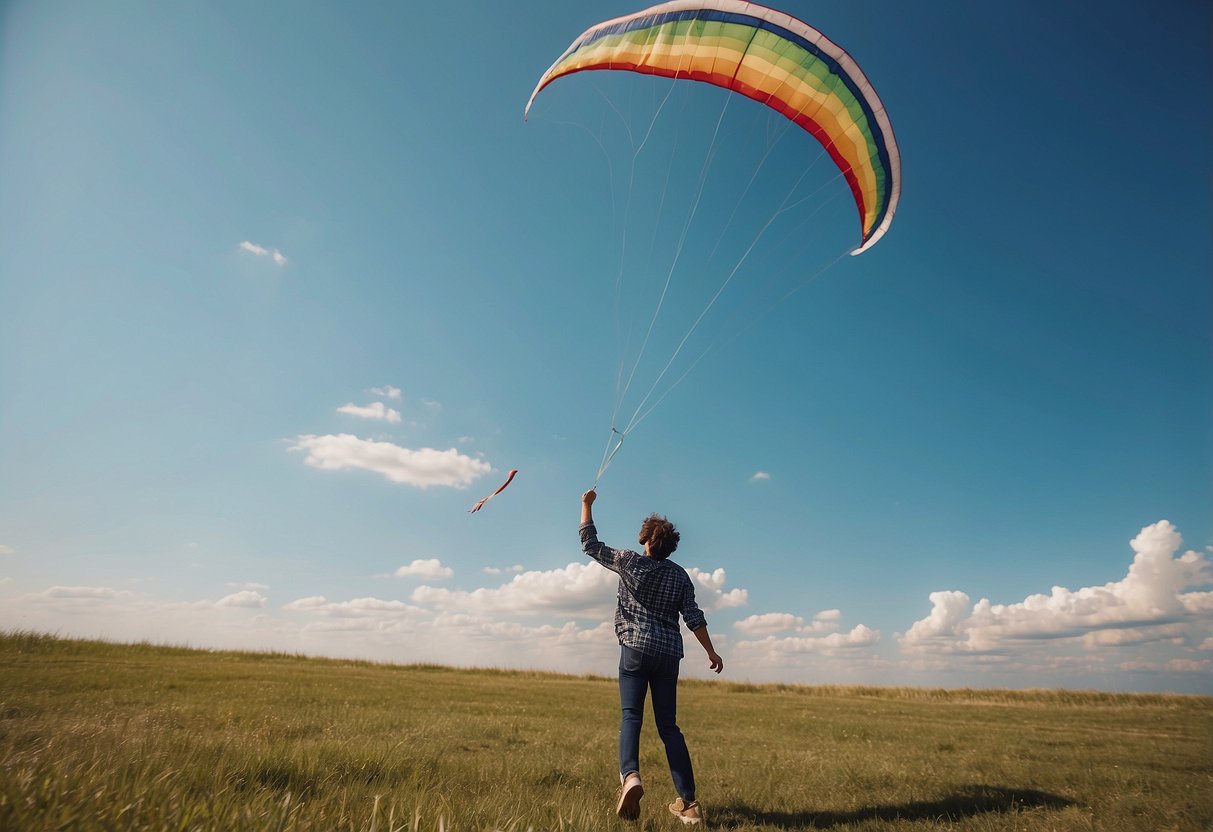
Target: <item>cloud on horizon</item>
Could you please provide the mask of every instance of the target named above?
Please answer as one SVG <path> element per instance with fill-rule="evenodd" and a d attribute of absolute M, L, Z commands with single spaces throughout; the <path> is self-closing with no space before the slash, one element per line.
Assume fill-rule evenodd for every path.
<path fill-rule="evenodd" d="M 1013 604 L 995 604 L 983 597 L 974 605 L 965 591 L 949 590 L 930 593 L 931 612 L 895 638 L 906 653 L 989 653 L 1012 652 L 1026 644 L 1081 639 L 1088 647 L 1142 643 L 1163 639 L 1195 642 L 1198 637 L 1193 626 L 1208 628 L 1213 621 L 1213 591 L 1192 591 L 1213 584 L 1213 566 L 1204 555 L 1191 550 L 1176 558 L 1183 540 L 1170 522 L 1163 520 L 1144 528 L 1129 544 L 1136 554 L 1125 578 L 1116 582 L 1073 590 L 1055 585 L 1049 594 L 1037 594 Z"/>
<path fill-rule="evenodd" d="M 1134 559 L 1123 581 L 1072 591 L 1061 588 L 1014 604 L 970 603 L 962 591 L 935 593 L 932 613 L 889 641 L 868 624 L 845 625 L 843 611 L 829 608 L 813 614 L 766 612 L 731 620 L 727 611 L 749 599 L 747 590 L 729 587 L 724 569 L 689 569 L 731 679 L 817 683 L 1091 687 L 1111 685 L 1123 689 L 1208 691 L 1213 666 L 1213 615 L 1209 611 L 1210 564 L 1204 554 L 1179 552 L 1181 539 L 1169 522 L 1145 527 L 1133 541 Z M 272 650 L 392 661 L 609 673 L 618 651 L 612 628 L 616 575 L 592 563 L 576 562 L 557 569 L 523 571 L 494 586 L 447 589 L 425 584 L 402 598 L 302 596 L 279 606 L 271 603 L 262 584 L 232 583 L 218 600 L 175 601 L 111 587 L 58 585 L 23 595 L 6 595 L 0 607 L 0 625 L 77 636 L 226 648 Z M 687 675 L 708 676 L 693 636 L 686 635 Z M 448 569 L 436 559 L 416 559 L 403 570 L 419 574 Z"/>
<path fill-rule="evenodd" d="M 243 590 L 224 597 L 215 602 L 216 607 L 227 607 L 256 609 L 265 608 L 268 598 L 256 590 Z"/>

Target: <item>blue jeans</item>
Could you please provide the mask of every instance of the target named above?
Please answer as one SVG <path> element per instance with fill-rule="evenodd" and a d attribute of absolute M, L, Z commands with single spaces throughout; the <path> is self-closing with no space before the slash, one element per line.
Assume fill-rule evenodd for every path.
<path fill-rule="evenodd" d="M 639 744 L 646 693 L 651 688 L 654 717 L 659 735 L 663 742 L 675 789 L 685 802 L 695 801 L 695 785 L 691 761 L 685 740 L 676 722 L 677 688 L 680 658 L 670 655 L 646 654 L 621 644 L 619 683 L 622 714 L 619 742 L 620 772 L 625 775 L 630 772 L 639 772 Z"/>

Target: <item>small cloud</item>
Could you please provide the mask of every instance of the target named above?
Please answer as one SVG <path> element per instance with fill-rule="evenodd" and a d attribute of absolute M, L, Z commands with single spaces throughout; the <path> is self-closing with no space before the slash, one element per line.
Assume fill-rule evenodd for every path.
<path fill-rule="evenodd" d="M 1186 673 L 1207 673 L 1213 666 L 1213 660 L 1206 659 L 1194 660 L 1177 658 L 1167 662 L 1166 669 L 1173 672 Z"/>
<path fill-rule="evenodd" d="M 0 543 L 0 556 L 9 555 L 15 555 L 16 551 L 13 547 L 6 545 Z"/>
<path fill-rule="evenodd" d="M 368 405 L 360 406 L 350 403 L 337 408 L 338 412 L 362 418 L 381 420 L 395 424 L 401 421 L 401 414 L 394 409 L 388 408 L 381 402 L 375 402 Z"/>
<path fill-rule="evenodd" d="M 439 559 L 417 559 L 407 565 L 401 566 L 393 573 L 397 577 L 418 577 L 435 580 L 448 578 L 453 575 L 453 570 L 442 565 Z"/>
<path fill-rule="evenodd" d="M 293 611 L 312 610 L 324 608 L 328 603 L 327 599 L 323 596 L 310 596 L 301 598 L 284 605 L 283 609 Z"/>
<path fill-rule="evenodd" d="M 428 409 L 437 411 L 442 409 L 442 404 L 434 399 L 425 398 L 420 401 Z"/>
<path fill-rule="evenodd" d="M 250 590 L 265 591 L 269 589 L 268 585 L 256 582 L 227 582 L 226 586 L 232 589 L 239 590 Z"/>
<path fill-rule="evenodd" d="M 830 633 L 838 629 L 838 623 L 841 619 L 841 610 L 831 609 L 816 613 L 811 622 L 806 622 L 803 617 L 787 613 L 769 613 L 752 615 L 735 623 L 734 627 L 747 636 L 757 638 L 790 631 L 799 636 L 815 637 Z"/>
<path fill-rule="evenodd" d="M 764 614 L 756 614 L 735 622 L 734 627 L 745 635 L 753 637 L 760 637 L 774 634 L 790 630 L 796 630 L 804 626 L 805 622 L 802 617 L 786 613 L 768 613 Z"/>
<path fill-rule="evenodd" d="M 80 599 L 110 599 L 118 597 L 119 593 L 111 588 L 107 587 L 70 586 L 60 586 L 56 585 L 49 588 L 38 595 L 49 598 Z"/>
<path fill-rule="evenodd" d="M 267 598 L 259 592 L 252 590 L 244 590 L 224 597 L 215 603 L 217 607 L 240 608 L 264 608 L 266 605 Z"/>
<path fill-rule="evenodd" d="M 244 251 L 259 257 L 270 257 L 277 265 L 281 266 L 287 264 L 287 258 L 276 248 L 270 249 L 246 240 L 239 244 L 239 248 Z"/>
<path fill-rule="evenodd" d="M 517 564 L 507 568 L 494 567 L 492 566 L 484 567 L 482 571 L 486 574 L 492 575 L 513 574 L 520 574 L 525 571 L 523 566 Z"/>
<path fill-rule="evenodd" d="M 757 471 L 751 476 L 750 481 L 752 482 L 763 481 L 767 481 L 771 479 L 771 475 L 767 472 L 763 471 Z"/>
<path fill-rule="evenodd" d="M 13 583 L 14 579 L 10 577 L 4 577 L 0 579 L 0 587 L 2 587 Z"/>
<path fill-rule="evenodd" d="M 384 385 L 386 386 L 370 388 L 368 392 L 374 395 L 384 397 L 393 400 L 399 400 L 403 397 L 401 389 L 390 385 Z"/>

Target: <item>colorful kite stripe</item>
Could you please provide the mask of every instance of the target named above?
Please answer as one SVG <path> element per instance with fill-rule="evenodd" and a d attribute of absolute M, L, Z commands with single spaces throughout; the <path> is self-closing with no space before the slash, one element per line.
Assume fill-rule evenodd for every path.
<path fill-rule="evenodd" d="M 527 112 L 540 91 L 557 78 L 576 72 L 600 69 L 622 70 L 700 81 L 730 89 L 770 106 L 815 136 L 832 157 L 849 184 L 859 212 L 863 242 L 854 255 L 870 247 L 887 231 L 899 199 L 900 159 L 889 121 L 879 97 L 851 57 L 813 28 L 781 12 L 739 0 L 718 0 L 712 3 L 678 0 L 594 26 L 577 39 L 541 78 L 526 107 Z"/>

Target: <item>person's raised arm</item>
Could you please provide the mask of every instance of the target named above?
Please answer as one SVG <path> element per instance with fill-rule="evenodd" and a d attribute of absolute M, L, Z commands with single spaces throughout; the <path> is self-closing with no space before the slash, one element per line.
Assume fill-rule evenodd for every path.
<path fill-rule="evenodd" d="M 593 523 L 592 510 L 592 505 L 596 497 L 596 492 L 592 489 L 582 493 L 581 524 Z"/>
<path fill-rule="evenodd" d="M 597 539 L 596 531 L 593 525 L 592 505 L 596 497 L 596 492 L 592 489 L 582 495 L 580 539 L 585 553 L 607 568 L 617 572 L 618 568 L 616 560 L 619 553 Z"/>

